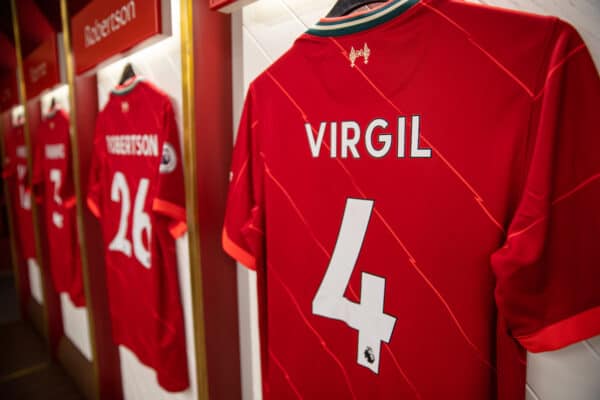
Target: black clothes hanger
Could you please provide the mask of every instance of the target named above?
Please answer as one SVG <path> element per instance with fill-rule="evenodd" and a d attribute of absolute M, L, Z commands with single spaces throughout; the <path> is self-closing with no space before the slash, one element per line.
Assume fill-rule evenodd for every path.
<path fill-rule="evenodd" d="M 119 81 L 119 85 L 123 85 L 127 80 L 136 76 L 136 74 L 131 63 L 128 62 L 125 66 L 120 79 Z"/>
<path fill-rule="evenodd" d="M 333 7 L 326 16 L 329 18 L 334 17 L 338 17 L 346 15 L 359 8 L 368 4 L 375 3 L 382 3 L 387 0 L 338 0 Z"/>

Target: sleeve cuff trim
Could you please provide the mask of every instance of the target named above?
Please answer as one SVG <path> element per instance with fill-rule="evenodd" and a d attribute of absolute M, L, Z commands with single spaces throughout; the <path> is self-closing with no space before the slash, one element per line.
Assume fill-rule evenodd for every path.
<path fill-rule="evenodd" d="M 226 253 L 249 269 L 252 270 L 256 270 L 256 261 L 255 257 L 242 248 L 234 242 L 228 235 L 224 227 L 222 234 L 222 246 Z"/>
<path fill-rule="evenodd" d="M 170 233 L 173 238 L 176 239 L 180 237 L 185 233 L 187 232 L 187 225 L 185 221 L 180 221 L 170 227 L 169 230 Z"/>
<path fill-rule="evenodd" d="M 64 202 L 64 206 L 69 209 L 76 205 L 76 198 L 75 196 L 71 196 L 71 197 L 65 200 Z M 89 205 L 88 206 L 89 208 Z"/>
<path fill-rule="evenodd" d="M 543 328 L 531 334 L 516 337 L 523 346 L 530 352 L 540 352 L 556 350 L 600 334 L 600 306 L 598 306 Z"/>
<path fill-rule="evenodd" d="M 160 213 L 172 218 L 177 221 L 186 222 L 186 212 L 184 208 L 177 205 L 171 202 L 155 198 L 152 205 L 152 210 Z"/>
<path fill-rule="evenodd" d="M 89 209 L 96 218 L 100 218 L 101 217 L 101 213 L 99 208 L 95 201 L 90 197 L 88 197 L 87 200 L 87 205 Z"/>

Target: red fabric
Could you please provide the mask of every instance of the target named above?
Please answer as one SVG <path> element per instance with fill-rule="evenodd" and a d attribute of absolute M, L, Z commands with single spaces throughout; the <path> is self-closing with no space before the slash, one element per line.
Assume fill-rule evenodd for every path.
<path fill-rule="evenodd" d="M 180 236 L 185 230 L 185 202 L 180 144 L 170 98 L 147 82 L 137 79 L 120 93 L 112 92 L 107 104 L 99 114 L 97 121 L 87 203 L 93 213 L 100 218 L 104 237 L 109 298 L 114 340 L 132 350 L 142 362 L 156 370 L 159 384 L 168 391 L 182 391 L 189 386 L 183 319 L 178 282 L 175 244 L 171 231 Z M 153 204 L 170 205 L 153 209 Z M 113 246 L 119 242 L 127 248 Z"/>
<path fill-rule="evenodd" d="M 54 286 L 58 292 L 68 293 L 76 306 L 85 306 L 85 299 L 77 233 L 75 209 L 73 208 L 74 188 L 72 170 L 68 115 L 61 109 L 40 123 L 36 136 L 39 140 L 36 144 L 33 163 L 33 184 L 43 203 L 46 219 L 46 234 L 49 246 L 49 265 Z"/>
<path fill-rule="evenodd" d="M 178 238 L 187 231 L 186 216 L 185 208 L 182 207 L 172 202 L 163 200 L 157 197 L 153 202 L 152 207 L 153 211 L 168 217 L 172 219 L 172 221 L 169 225 L 169 230 L 174 238 Z"/>
<path fill-rule="evenodd" d="M 268 399 L 495 399 L 525 398 L 523 349 L 514 338 L 533 351 L 550 350 L 600 333 L 600 316 L 584 312 L 600 306 L 600 207 L 600 137 L 594 133 L 600 125 L 600 80 L 585 46 L 573 28 L 556 19 L 456 1 L 436 0 L 418 3 L 389 21 L 375 15 L 361 31 L 349 31 L 372 13 L 325 22 L 300 37 L 291 48 L 250 85 L 233 155 L 232 172 L 222 246 L 233 257 L 264 275 L 262 318 L 264 393 Z M 385 324 L 361 321 L 372 315 L 394 317 L 389 344 L 382 339 L 380 355 L 356 344 Z M 344 220 L 354 235 L 365 218 L 347 205 L 371 206 L 363 239 L 335 251 L 347 241 L 340 232 Z M 343 295 L 318 296 L 332 270 L 337 271 L 332 281 L 344 287 Z M 358 246 L 358 254 L 347 285 L 339 267 Z M 376 289 L 364 285 L 377 279 L 385 285 Z M 362 365 L 378 363 L 377 373 Z M 393 1 L 384 6 L 391 9 L 401 3 Z M 384 294 L 381 307 L 374 294 Z M 315 311 L 322 300 L 326 311 Z"/>
<path fill-rule="evenodd" d="M 588 52 L 577 33 L 568 26 L 556 22 L 540 93 L 535 99 L 530 132 L 525 183 L 515 214 L 512 218 L 504 245 L 492 256 L 492 264 L 498 280 L 496 291 L 497 302 L 515 336 L 530 351 L 544 351 L 553 350 L 600 333 L 600 312 L 588 318 L 584 312 L 600 305 L 600 294 L 597 283 L 600 273 L 600 249 L 594 241 L 600 234 L 600 212 L 597 206 L 600 195 L 600 156 L 592 149 L 600 144 L 600 137 L 591 133 L 600 121 L 595 105 L 600 104 L 600 80 Z M 553 335 L 540 334 L 541 330 L 547 330 L 555 326 Z"/>
<path fill-rule="evenodd" d="M 537 352 L 556 350 L 578 341 L 584 340 L 597 333 L 600 334 L 600 329 L 598 326 L 598 320 L 600 317 L 600 307 L 595 307 L 545 327 L 530 335 L 520 336 L 516 338 L 530 351 Z"/>
<path fill-rule="evenodd" d="M 22 257 L 25 261 L 31 258 L 36 259 L 36 254 L 31 206 L 32 198 L 28 180 L 29 178 L 27 160 L 27 150 L 25 144 L 24 130 L 22 126 L 16 126 L 7 134 L 6 147 L 6 157 L 4 167 L 4 172 L 8 180 L 13 200 L 14 208 L 16 211 L 15 226 L 18 238 L 18 247 Z"/>

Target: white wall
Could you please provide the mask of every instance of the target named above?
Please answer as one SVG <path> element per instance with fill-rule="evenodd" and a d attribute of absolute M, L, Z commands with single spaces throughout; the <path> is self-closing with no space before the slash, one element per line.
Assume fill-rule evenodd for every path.
<path fill-rule="evenodd" d="M 244 96 L 250 82 L 284 52 L 289 48 L 294 40 L 321 17 L 325 16 L 336 0 L 259 0 L 234 13 L 232 22 L 234 131 L 236 130 L 242 107 Z M 576 344 L 560 351 L 528 355 L 527 400 L 596 400 L 600 397 L 600 336 L 593 339 Z M 238 296 L 242 387 L 244 400 L 257 400 L 262 398 L 261 393 L 256 291 L 256 275 L 242 266 L 238 266 Z M 576 27 L 586 42 L 596 61 L 596 66 L 600 66 L 600 1 L 596 0 L 484 0 L 470 2 L 490 4 L 532 12 L 555 15 L 568 21 Z"/>
<path fill-rule="evenodd" d="M 170 0 L 172 35 L 168 38 L 134 53 L 100 69 L 97 73 L 98 82 L 99 110 L 106 104 L 111 89 L 117 85 L 126 62 L 131 62 L 136 73 L 151 82 L 171 97 L 181 139 L 182 131 L 182 84 L 180 20 L 180 0 Z M 196 365 L 193 326 L 188 238 L 187 234 L 177 240 L 178 271 L 185 326 L 190 385 L 188 390 L 177 393 L 168 393 L 158 385 L 154 371 L 142 364 L 132 352 L 123 346 L 119 347 L 123 389 L 125 400 L 188 400 L 197 399 Z"/>
<path fill-rule="evenodd" d="M 42 305 L 44 304 L 44 297 L 42 281 L 41 271 L 36 259 L 30 258 L 26 260 L 28 272 L 30 290 L 32 298 L 39 304 Z"/>

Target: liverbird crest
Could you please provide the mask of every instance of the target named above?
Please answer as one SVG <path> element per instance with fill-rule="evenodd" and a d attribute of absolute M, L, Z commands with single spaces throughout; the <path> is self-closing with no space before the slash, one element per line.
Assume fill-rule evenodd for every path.
<path fill-rule="evenodd" d="M 356 49 L 352 46 L 349 54 L 349 58 L 351 63 L 351 67 L 355 67 L 356 63 L 356 60 L 361 57 L 363 57 L 365 65 L 366 64 L 368 64 L 369 58 L 371 54 L 371 50 L 365 42 L 364 45 L 362 49 Z"/>

